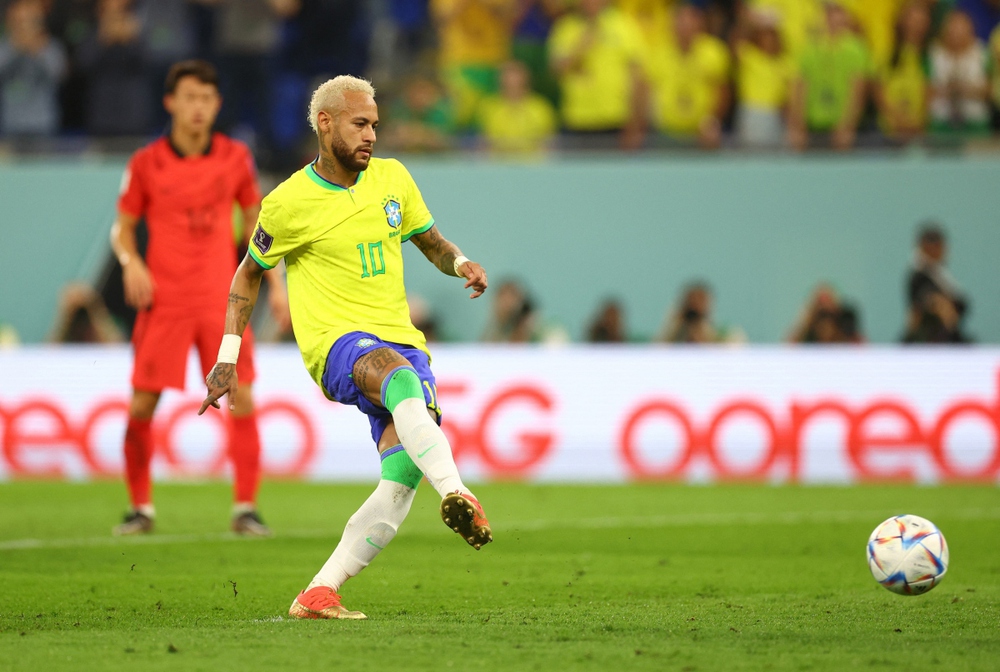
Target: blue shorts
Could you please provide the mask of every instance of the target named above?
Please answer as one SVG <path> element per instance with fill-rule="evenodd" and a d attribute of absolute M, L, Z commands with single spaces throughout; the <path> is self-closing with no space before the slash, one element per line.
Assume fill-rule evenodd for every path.
<path fill-rule="evenodd" d="M 387 347 L 402 355 L 416 371 L 421 381 L 427 407 L 434 412 L 439 426 L 441 422 L 441 411 L 437 403 L 436 380 L 430 368 L 428 354 L 415 347 L 383 341 L 373 334 L 357 331 L 345 334 L 336 341 L 328 354 L 326 365 L 322 378 L 323 387 L 327 395 L 342 404 L 355 406 L 368 416 L 371 427 L 372 437 L 377 445 L 392 418 L 388 410 L 372 402 L 362 393 L 353 380 L 353 369 L 359 358 L 376 349 Z"/>

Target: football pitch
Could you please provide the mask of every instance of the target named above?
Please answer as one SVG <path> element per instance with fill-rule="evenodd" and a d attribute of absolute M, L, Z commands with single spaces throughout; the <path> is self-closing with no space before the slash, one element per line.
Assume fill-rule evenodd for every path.
<path fill-rule="evenodd" d="M 645 485 L 617 486 L 534 486 L 502 483 L 476 487 L 493 525 L 496 541 L 477 553 L 439 522 L 436 493 L 424 483 L 398 536 L 369 568 L 343 588 L 345 606 L 367 612 L 369 621 L 297 621 L 287 618 L 287 607 L 332 551 L 348 517 L 369 494 L 371 486 L 265 482 L 260 507 L 276 536 L 259 540 L 238 539 L 227 533 L 229 487 L 223 483 L 157 486 L 158 532 L 140 539 L 112 539 L 109 531 L 124 509 L 124 487 L 117 483 L 11 482 L 0 487 L 0 670 L 458 670 L 805 670 L 892 669 L 996 670 L 1000 665 L 1000 490 L 994 487 L 929 487 L 873 486 L 835 488 Z M 949 541 L 952 563 L 942 584 L 923 597 L 900 597 L 875 584 L 867 569 L 864 552 L 868 535 L 883 518 L 911 512 L 934 521 Z"/>

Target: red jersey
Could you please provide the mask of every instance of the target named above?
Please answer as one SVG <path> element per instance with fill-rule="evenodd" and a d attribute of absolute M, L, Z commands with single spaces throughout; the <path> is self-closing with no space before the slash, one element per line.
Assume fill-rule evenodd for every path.
<path fill-rule="evenodd" d="M 174 148 L 168 137 L 158 139 L 134 154 L 124 176 L 118 206 L 120 211 L 145 219 L 149 234 L 146 262 L 154 280 L 153 307 L 171 308 L 224 310 L 231 282 L 237 266 L 237 256 L 232 217 L 235 202 L 245 209 L 261 202 L 254 163 L 249 149 L 242 143 L 215 132 L 205 155 L 183 157 Z"/>

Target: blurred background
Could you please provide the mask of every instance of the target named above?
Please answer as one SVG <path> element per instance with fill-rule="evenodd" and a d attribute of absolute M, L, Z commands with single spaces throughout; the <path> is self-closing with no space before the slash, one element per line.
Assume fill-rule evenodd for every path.
<path fill-rule="evenodd" d="M 316 84 L 342 72 L 369 77 L 377 87 L 382 123 L 377 152 L 405 157 L 443 231 L 489 268 L 496 289 L 486 301 L 469 303 L 421 263 L 409 264 L 414 316 L 432 339 L 449 341 L 824 342 L 1000 341 L 1000 308 L 991 299 L 1000 277 L 986 250 L 999 249 L 1000 1 L 988 0 L 418 0 L 4 0 L 0 52 L 0 199 L 7 260 L 0 310 L 3 343 L 125 338 L 133 319 L 121 302 L 120 276 L 106 242 L 123 163 L 131 152 L 165 131 L 162 85 L 169 64 L 189 56 L 209 59 L 220 68 L 224 101 L 219 127 L 252 147 L 265 191 L 311 159 L 317 150 L 303 111 Z M 264 340 L 289 338 L 264 327 Z"/>
<path fill-rule="evenodd" d="M 0 40 L 0 288 L 0 347 L 49 342 L 124 343 L 134 318 L 122 301 L 121 272 L 107 242 L 119 184 L 128 155 L 164 132 L 163 80 L 170 63 L 189 57 L 207 58 L 220 69 L 224 102 L 218 127 L 252 147 L 266 192 L 317 154 L 305 114 L 315 85 L 340 73 L 368 77 L 378 90 L 381 123 L 376 155 L 401 157 L 412 172 L 442 232 L 490 272 L 491 290 L 475 302 L 410 249 L 406 254 L 412 318 L 432 341 L 448 343 L 572 343 L 753 344 L 953 344 L 1000 343 L 1000 267 L 994 261 L 1000 238 L 1000 0 L 78 0 L 3 0 Z M 262 309 L 253 317 L 262 343 L 291 341 Z M 925 402 L 934 410 L 966 389 L 939 378 L 928 385 L 946 396 Z M 974 390 L 995 393 L 991 363 Z M 950 363 L 933 359 L 914 365 L 946 374 Z M 12 367 L 0 379 L 13 397 Z"/>

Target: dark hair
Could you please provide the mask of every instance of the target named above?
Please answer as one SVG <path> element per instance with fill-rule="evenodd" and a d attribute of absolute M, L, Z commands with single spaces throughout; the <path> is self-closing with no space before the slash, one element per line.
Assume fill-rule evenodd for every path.
<path fill-rule="evenodd" d="M 164 88 L 165 94 L 173 94 L 180 80 L 185 77 L 194 77 L 202 83 L 213 85 L 218 91 L 219 85 L 218 75 L 214 66 L 207 61 L 194 59 L 177 62 L 171 66 L 166 78 Z"/>
<path fill-rule="evenodd" d="M 918 239 L 919 243 L 940 243 L 945 241 L 945 235 L 943 229 L 937 222 L 930 221 L 923 224 L 919 230 Z"/>

